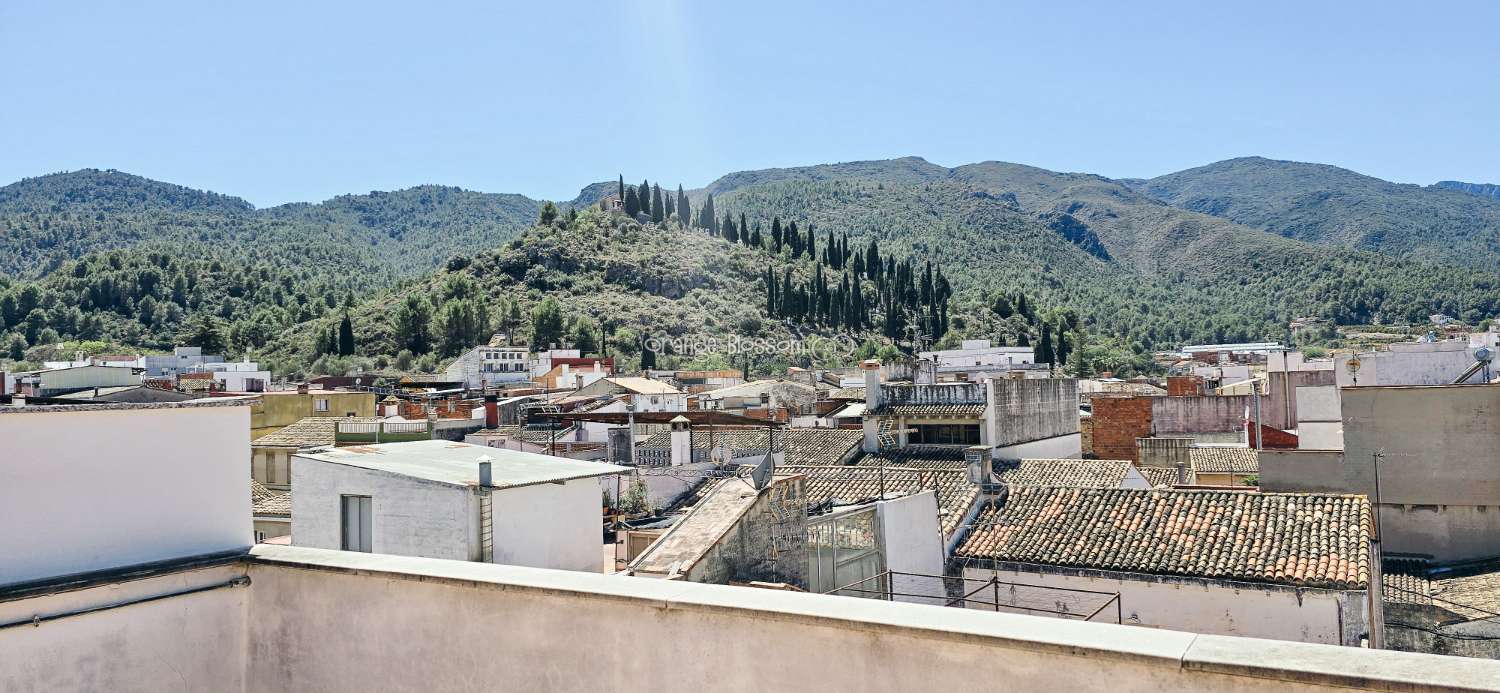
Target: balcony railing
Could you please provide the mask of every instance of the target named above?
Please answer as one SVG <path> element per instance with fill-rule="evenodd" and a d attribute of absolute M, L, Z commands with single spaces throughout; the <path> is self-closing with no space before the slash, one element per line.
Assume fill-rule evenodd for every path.
<path fill-rule="evenodd" d="M 340 421 L 335 432 L 335 445 L 369 444 L 380 443 L 406 442 L 432 439 L 433 432 L 431 421 L 411 422 L 370 422 Z"/>

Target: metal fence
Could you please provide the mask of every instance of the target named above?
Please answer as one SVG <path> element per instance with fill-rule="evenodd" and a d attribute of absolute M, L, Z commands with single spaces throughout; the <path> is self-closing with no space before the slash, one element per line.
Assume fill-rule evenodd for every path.
<path fill-rule="evenodd" d="M 1002 581 L 996 576 L 984 579 L 890 571 L 886 571 L 822 593 L 884 600 L 936 604 L 953 607 L 1050 616 L 1084 621 L 1122 623 L 1123 612 L 1119 593 Z"/>

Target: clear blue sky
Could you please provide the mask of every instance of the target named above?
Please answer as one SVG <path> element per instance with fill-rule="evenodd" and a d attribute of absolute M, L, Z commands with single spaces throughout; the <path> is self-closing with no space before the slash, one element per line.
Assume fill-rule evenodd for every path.
<path fill-rule="evenodd" d="M 83 167 L 113 168 L 244 197 L 259 206 L 430 183 L 567 200 L 584 184 L 617 175 L 696 187 L 730 171 L 914 155 L 948 166 L 994 159 L 1118 177 L 1157 175 L 1234 156 L 1255 155 L 1335 164 L 1392 180 L 1427 184 L 1443 178 L 1500 183 L 1500 4 L 1343 3 L 1074 3 L 766 2 L 477 2 L 468 4 L 349 2 L 160 3 L 4 0 L 0 10 L 0 181 Z"/>

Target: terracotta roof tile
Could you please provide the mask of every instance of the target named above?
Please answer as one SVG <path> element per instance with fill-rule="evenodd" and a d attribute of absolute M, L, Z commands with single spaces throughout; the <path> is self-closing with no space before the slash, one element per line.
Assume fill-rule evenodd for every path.
<path fill-rule="evenodd" d="M 300 449 L 335 444 L 335 436 L 338 422 L 377 423 L 384 420 L 378 417 L 330 417 L 306 417 L 277 431 L 252 441 L 252 447 L 294 447 Z"/>
<path fill-rule="evenodd" d="M 258 516 L 281 516 L 289 518 L 291 514 L 291 491 L 273 490 L 252 479 L 251 486 L 252 514 Z"/>
<path fill-rule="evenodd" d="M 955 555 L 968 558 L 1093 569 L 1349 589 L 1363 589 L 1369 581 L 1369 507 L 1365 497 L 1315 494 L 1269 494 L 1223 491 L 1178 491 L 1066 488 L 1014 486 L 1002 506 L 985 508 Z"/>
<path fill-rule="evenodd" d="M 977 418 L 983 415 L 986 405 L 982 403 L 883 403 L 872 411 L 868 411 L 866 415 L 877 416 L 922 416 L 968 418 Z"/>
<path fill-rule="evenodd" d="M 929 489 L 935 490 L 939 508 L 939 520 L 944 535 L 949 536 L 958 529 L 978 494 L 978 488 L 968 482 L 966 472 L 959 470 L 926 470 L 907 468 L 886 468 L 845 465 L 830 466 L 780 465 L 775 469 L 778 474 L 804 474 L 808 505 L 813 506 L 834 500 L 841 504 L 853 504 L 879 499 L 882 487 L 888 496 L 901 496 Z"/>
<path fill-rule="evenodd" d="M 1197 473 L 1221 473 L 1254 474 L 1259 472 L 1258 457 L 1257 451 L 1249 447 L 1211 446 L 1207 447 L 1190 447 L 1190 464 Z"/>

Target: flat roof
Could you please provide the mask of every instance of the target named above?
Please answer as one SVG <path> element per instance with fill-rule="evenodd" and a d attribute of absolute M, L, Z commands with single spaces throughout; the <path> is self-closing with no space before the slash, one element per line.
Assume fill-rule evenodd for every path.
<path fill-rule="evenodd" d="M 628 472 L 628 468 L 615 465 L 442 440 L 421 441 L 354 446 L 317 452 L 299 453 L 297 457 L 378 471 L 457 486 L 478 486 L 479 459 L 485 455 L 492 459 L 492 488 L 509 488 Z"/>

